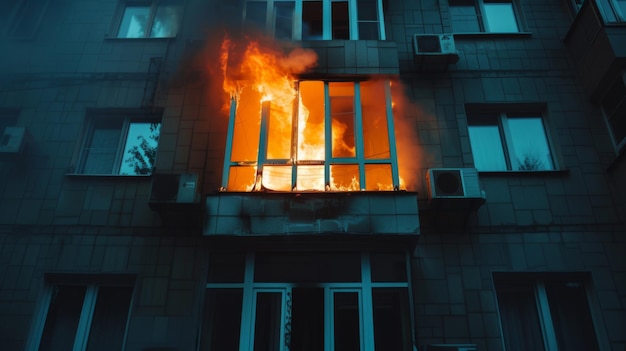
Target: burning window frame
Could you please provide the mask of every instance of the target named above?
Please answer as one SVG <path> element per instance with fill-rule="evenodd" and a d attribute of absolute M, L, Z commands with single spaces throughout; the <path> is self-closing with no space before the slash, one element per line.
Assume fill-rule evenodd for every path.
<path fill-rule="evenodd" d="M 244 117 L 238 116 L 239 104 L 243 104 L 242 96 L 247 91 L 241 90 L 239 95 L 231 97 L 229 119 L 221 190 L 226 191 L 281 191 L 285 192 L 330 191 L 336 192 L 347 191 L 391 191 L 400 189 L 400 179 L 398 169 L 392 99 L 392 81 L 388 79 L 375 80 L 350 81 L 340 80 L 294 80 L 293 112 L 291 116 L 291 129 L 290 154 L 286 157 L 267 157 L 267 145 L 272 139 L 269 125 L 272 111 L 271 101 L 260 102 L 258 133 L 258 147 L 256 160 L 233 158 L 238 143 L 244 138 L 236 136 L 238 124 L 245 123 L 249 126 L 251 121 L 243 121 Z M 301 86 L 308 83 L 323 85 L 323 138 L 324 158 L 302 159 L 300 148 L 303 142 L 298 136 L 298 125 L 302 123 L 302 91 Z M 333 109 L 332 97 L 346 98 L 346 96 L 335 96 L 331 91 L 334 85 L 352 86 L 352 113 L 352 125 L 348 126 L 344 123 L 343 129 L 348 129 L 348 134 L 353 134 L 353 140 L 349 140 L 351 151 L 337 152 L 336 138 L 332 137 L 340 128 L 333 116 L 337 114 Z M 378 116 L 378 127 L 372 126 L 370 108 L 364 98 L 364 88 L 368 85 L 378 85 L 384 95 L 380 99 L 385 116 Z M 304 186 L 306 179 L 298 178 L 305 168 L 316 167 L 323 168 L 323 183 Z M 372 147 L 365 145 L 374 134 L 381 131 L 386 135 L 383 141 L 389 148 L 383 152 L 375 154 L 365 150 Z M 278 171 L 291 179 L 281 181 L 280 186 L 266 186 L 268 182 L 267 175 Z M 253 138 L 247 137 L 244 141 L 256 143 Z M 242 187 L 242 177 L 248 179 Z M 387 179 L 382 184 L 379 179 Z M 370 130 L 364 133 L 364 128 Z"/>

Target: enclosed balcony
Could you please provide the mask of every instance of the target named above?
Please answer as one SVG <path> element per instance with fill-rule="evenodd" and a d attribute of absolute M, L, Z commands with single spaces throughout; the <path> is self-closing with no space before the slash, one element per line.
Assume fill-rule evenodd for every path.
<path fill-rule="evenodd" d="M 564 40 L 565 43 L 573 57 L 580 75 L 587 91 L 592 100 L 600 100 L 605 93 L 626 66 L 626 19 L 626 1 L 618 0 L 591 0 L 583 3 Z"/>

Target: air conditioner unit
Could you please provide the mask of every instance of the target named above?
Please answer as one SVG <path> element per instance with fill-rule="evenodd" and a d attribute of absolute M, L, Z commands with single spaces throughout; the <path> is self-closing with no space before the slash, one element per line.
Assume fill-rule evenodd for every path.
<path fill-rule="evenodd" d="M 477 351 L 477 347 L 476 344 L 429 344 L 424 347 L 424 351 Z"/>
<path fill-rule="evenodd" d="M 478 171 L 473 168 L 433 168 L 428 170 L 427 177 L 428 190 L 430 199 L 478 198 L 482 199 L 486 198 L 484 192 L 480 189 Z"/>
<path fill-rule="evenodd" d="M 27 143 L 28 133 L 25 127 L 6 127 L 0 139 L 0 156 L 15 156 L 21 154 L 24 150 Z"/>
<path fill-rule="evenodd" d="M 166 203 L 174 203 L 178 204 L 189 203 L 196 203 L 199 198 L 197 191 L 197 180 L 198 176 L 195 174 L 178 174 L 156 173 L 152 175 L 152 187 L 150 201 L 151 204 Z"/>
<path fill-rule="evenodd" d="M 447 65 L 458 62 L 459 56 L 455 44 L 454 38 L 452 34 L 416 34 L 413 39 L 414 57 L 418 69 L 426 70 L 447 69 Z"/>

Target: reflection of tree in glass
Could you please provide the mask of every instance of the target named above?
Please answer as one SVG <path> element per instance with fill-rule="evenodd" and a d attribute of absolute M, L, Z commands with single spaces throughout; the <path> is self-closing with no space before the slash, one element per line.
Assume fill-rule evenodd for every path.
<path fill-rule="evenodd" d="M 155 163 L 159 138 L 160 124 L 158 123 L 150 123 L 150 134 L 147 138 L 141 134 L 136 138 L 140 140 L 139 145 L 135 145 L 127 151 L 131 156 L 123 161 L 133 168 L 135 175 L 151 175 L 153 167 Z"/>
<path fill-rule="evenodd" d="M 543 161 L 540 156 L 539 156 L 535 154 L 527 153 L 524 157 L 523 161 L 519 161 L 519 170 L 524 171 L 539 170 L 544 169 L 544 166 Z"/>
<path fill-rule="evenodd" d="M 151 37 L 172 37 L 176 36 L 178 30 L 178 26 L 180 14 L 180 7 L 176 6 L 160 6 L 157 10 L 152 27 Z"/>

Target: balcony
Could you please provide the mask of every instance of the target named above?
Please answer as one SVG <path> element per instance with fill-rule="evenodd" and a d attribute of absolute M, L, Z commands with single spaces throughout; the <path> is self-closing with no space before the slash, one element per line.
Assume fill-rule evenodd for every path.
<path fill-rule="evenodd" d="M 597 101 L 602 97 L 615 79 L 626 65 L 626 17 L 619 8 L 616 0 L 596 0 L 594 1 L 585 1 L 570 28 L 564 40 L 566 46 L 572 55 L 585 87 L 591 99 Z"/>
<path fill-rule="evenodd" d="M 206 200 L 206 218 L 203 235 L 214 236 L 323 235 L 369 235 L 374 234 L 412 237 L 416 238 L 419 233 L 419 221 L 417 203 L 417 193 L 402 191 L 383 191 L 379 192 L 319 192 L 303 193 L 257 192 L 253 193 L 223 192 L 208 196 Z"/>
<path fill-rule="evenodd" d="M 318 40 L 316 41 L 305 41 L 297 42 L 304 48 L 314 50 L 318 56 L 318 60 L 317 65 L 314 70 L 314 74 L 328 74 L 351 75 L 372 74 L 395 75 L 399 74 L 399 65 L 397 45 L 394 41 L 374 40 Z"/>

